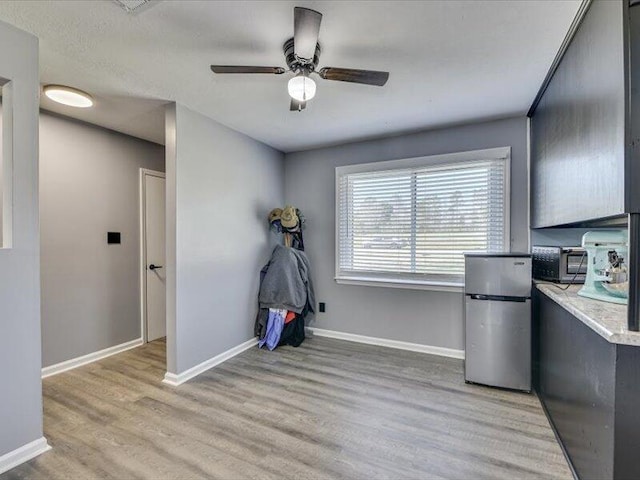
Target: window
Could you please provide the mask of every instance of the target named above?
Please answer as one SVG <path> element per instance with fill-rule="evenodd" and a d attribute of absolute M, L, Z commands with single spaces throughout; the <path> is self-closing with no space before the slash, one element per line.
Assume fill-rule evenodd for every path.
<path fill-rule="evenodd" d="M 336 281 L 347 283 L 382 283 L 394 286 L 418 286 L 425 285 L 458 288 L 462 285 L 464 277 L 464 252 L 509 251 L 509 172 L 510 147 L 336 168 L 337 216 Z"/>

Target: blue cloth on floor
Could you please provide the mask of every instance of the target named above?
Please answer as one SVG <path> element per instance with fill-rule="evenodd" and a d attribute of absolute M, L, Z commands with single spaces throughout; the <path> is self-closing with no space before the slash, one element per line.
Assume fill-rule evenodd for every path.
<path fill-rule="evenodd" d="M 268 349 L 272 350 L 276 348 L 279 342 L 284 326 L 285 317 L 287 313 L 287 309 L 274 309 L 270 308 L 267 323 L 267 329 L 265 337 L 259 341 L 259 348 L 266 344 Z"/>

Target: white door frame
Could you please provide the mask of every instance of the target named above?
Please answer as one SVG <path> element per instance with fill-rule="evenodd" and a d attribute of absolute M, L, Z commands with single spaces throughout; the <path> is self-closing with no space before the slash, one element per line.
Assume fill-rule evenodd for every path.
<path fill-rule="evenodd" d="M 140 239 L 140 308 L 141 318 L 140 320 L 141 336 L 143 343 L 147 343 L 147 321 L 146 308 L 147 302 L 146 267 L 147 263 L 146 252 L 146 226 L 145 217 L 146 213 L 145 176 L 153 176 L 165 179 L 166 177 L 165 173 L 144 168 L 140 168 L 139 179 L 139 217 Z"/>

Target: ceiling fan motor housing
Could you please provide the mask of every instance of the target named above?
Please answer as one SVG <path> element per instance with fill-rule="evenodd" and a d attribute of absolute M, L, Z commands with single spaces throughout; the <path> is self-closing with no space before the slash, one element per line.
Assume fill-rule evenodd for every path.
<path fill-rule="evenodd" d="M 389 72 L 329 67 L 325 67 L 318 71 L 319 58 L 321 53 L 321 48 L 318 42 L 322 15 L 319 11 L 301 7 L 294 7 L 294 36 L 283 43 L 283 50 L 287 66 L 295 75 L 287 81 L 287 89 L 291 98 L 290 111 L 300 111 L 304 109 L 308 100 L 314 98 L 316 87 L 315 81 L 310 77 L 310 73 L 316 73 L 321 78 L 325 80 L 348 82 L 367 85 L 384 86 L 389 78 Z M 211 70 L 217 74 L 273 74 L 280 75 L 286 72 L 285 68 L 268 66 L 215 65 L 211 65 Z"/>
<path fill-rule="evenodd" d="M 290 70 L 295 72 L 304 71 L 308 74 L 316 70 L 321 52 L 321 48 L 319 43 L 316 43 L 316 47 L 313 59 L 303 59 L 296 56 L 294 52 L 294 38 L 290 38 L 284 43 L 283 48 L 286 62 Z"/>

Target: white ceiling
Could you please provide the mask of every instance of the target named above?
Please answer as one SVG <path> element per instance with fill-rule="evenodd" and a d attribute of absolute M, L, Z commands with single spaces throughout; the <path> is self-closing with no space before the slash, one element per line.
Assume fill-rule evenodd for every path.
<path fill-rule="evenodd" d="M 131 15 L 110 1 L 0 1 L 0 19 L 33 33 L 40 38 L 41 82 L 75 86 L 93 94 L 97 101 L 95 108 L 82 110 L 55 106 L 44 98 L 42 107 L 159 143 L 164 143 L 163 104 L 173 100 L 285 152 L 354 140 L 526 113 L 580 5 L 580 0 L 460 1 L 175 1 L 165 0 Z M 237 75 L 216 76 L 209 71 L 210 63 L 285 66 L 281 46 L 293 34 L 293 6 L 313 7 L 324 15 L 319 38 L 323 50 L 319 65 L 390 71 L 390 79 L 384 88 L 318 80 L 318 93 L 303 113 L 290 112 L 286 83 L 289 75 Z"/>

